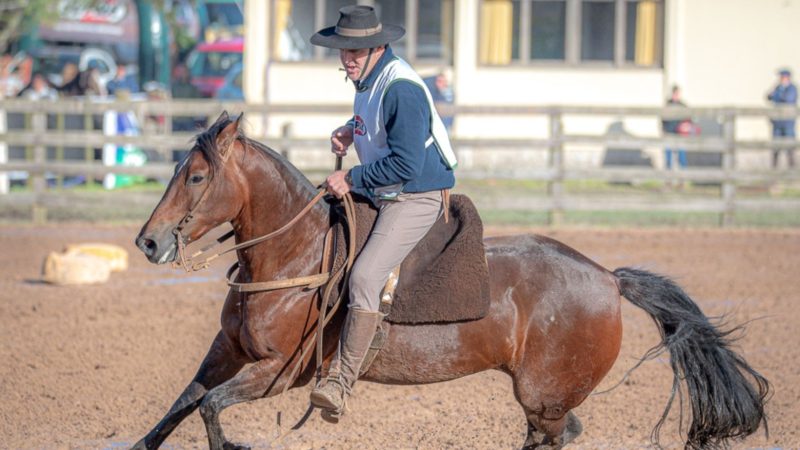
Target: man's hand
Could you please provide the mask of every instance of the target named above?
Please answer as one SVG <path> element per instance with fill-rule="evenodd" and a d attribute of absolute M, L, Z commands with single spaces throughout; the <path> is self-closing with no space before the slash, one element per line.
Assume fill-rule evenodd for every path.
<path fill-rule="evenodd" d="M 333 153 L 340 157 L 344 157 L 347 153 L 347 149 L 353 142 L 353 129 L 349 126 L 345 125 L 338 128 L 331 134 L 331 148 Z"/>
<path fill-rule="evenodd" d="M 339 170 L 334 172 L 326 178 L 327 186 L 327 191 L 332 194 L 338 198 L 342 198 L 346 193 L 350 192 L 351 188 L 350 184 L 346 180 L 347 171 L 343 170 Z"/>

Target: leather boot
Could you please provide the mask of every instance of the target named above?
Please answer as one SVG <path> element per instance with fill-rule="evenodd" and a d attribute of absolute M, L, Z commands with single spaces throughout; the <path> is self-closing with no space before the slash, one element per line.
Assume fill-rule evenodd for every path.
<path fill-rule="evenodd" d="M 340 369 L 336 371 L 332 370 L 327 379 L 326 383 L 315 387 L 310 396 L 311 403 L 315 406 L 323 409 L 323 419 L 335 423 L 344 411 L 346 401 L 359 374 L 360 368 L 373 340 L 377 327 L 382 319 L 382 314 L 378 312 L 373 312 L 360 309 L 350 309 L 345 322 L 340 340 L 338 350 L 330 367 Z"/>

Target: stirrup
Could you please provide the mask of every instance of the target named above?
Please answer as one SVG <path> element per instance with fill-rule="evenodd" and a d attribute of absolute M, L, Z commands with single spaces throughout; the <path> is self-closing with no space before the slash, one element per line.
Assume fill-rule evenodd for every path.
<path fill-rule="evenodd" d="M 344 412 L 345 411 L 336 411 L 327 409 L 323 409 L 320 415 L 322 419 L 329 423 L 334 424 L 338 424 L 339 421 Z"/>

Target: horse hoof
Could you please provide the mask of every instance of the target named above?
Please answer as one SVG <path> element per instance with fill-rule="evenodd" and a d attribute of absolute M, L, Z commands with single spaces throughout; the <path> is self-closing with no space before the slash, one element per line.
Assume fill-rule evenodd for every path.
<path fill-rule="evenodd" d="M 226 441 L 223 445 L 223 449 L 226 450 L 251 450 L 251 448 L 247 446 L 231 443 Z"/>
<path fill-rule="evenodd" d="M 147 450 L 147 445 L 146 447 L 145 439 L 143 438 L 131 447 L 130 450 Z"/>
<path fill-rule="evenodd" d="M 562 434 L 562 445 L 565 445 L 571 442 L 581 434 L 583 430 L 582 425 L 580 421 L 574 413 L 570 411 L 567 418 L 567 423 L 563 433 Z"/>

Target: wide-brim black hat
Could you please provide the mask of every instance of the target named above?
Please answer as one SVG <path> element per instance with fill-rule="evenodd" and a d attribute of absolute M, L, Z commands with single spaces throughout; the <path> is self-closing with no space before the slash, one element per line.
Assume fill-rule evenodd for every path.
<path fill-rule="evenodd" d="M 361 5 L 352 5 L 339 9 L 340 16 L 336 26 L 329 27 L 321 30 L 311 37 L 310 42 L 315 45 L 337 49 L 360 49 L 380 47 L 401 38 L 405 34 L 405 30 L 402 26 L 381 23 L 378 19 L 373 7 Z"/>

